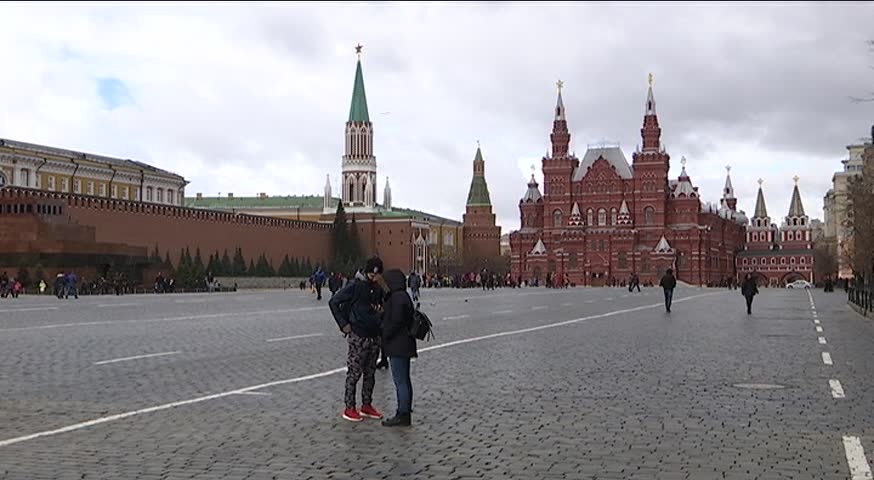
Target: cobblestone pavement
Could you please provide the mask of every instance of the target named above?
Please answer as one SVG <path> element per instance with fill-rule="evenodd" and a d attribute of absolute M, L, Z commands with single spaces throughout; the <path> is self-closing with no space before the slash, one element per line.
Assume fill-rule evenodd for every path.
<path fill-rule="evenodd" d="M 871 468 L 859 453 L 874 459 L 874 324 L 850 311 L 841 292 L 763 289 L 749 317 L 739 292 L 691 288 L 678 289 L 672 314 L 665 314 L 658 289 L 631 294 L 621 289 L 423 291 L 423 306 L 435 322 L 437 339 L 420 345 L 421 357 L 413 363 L 414 427 L 388 430 L 375 421 L 352 424 L 341 419 L 345 346 L 324 303 L 298 291 L 203 295 L 95 297 L 69 301 L 33 297 L 0 302 L 0 478 L 7 479 L 309 479 L 780 479 L 867 479 Z M 376 406 L 390 413 L 394 406 L 394 389 L 388 372 L 377 373 Z"/>

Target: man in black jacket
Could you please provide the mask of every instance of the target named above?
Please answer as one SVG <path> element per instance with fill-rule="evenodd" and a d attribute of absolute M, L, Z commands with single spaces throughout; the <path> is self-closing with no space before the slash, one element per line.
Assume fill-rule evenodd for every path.
<path fill-rule="evenodd" d="M 380 419 L 384 416 L 372 406 L 372 395 L 375 383 L 376 365 L 380 349 L 380 328 L 383 309 L 382 303 L 384 292 L 380 285 L 383 263 L 377 256 L 367 261 L 365 269 L 332 297 L 329 302 L 331 312 L 340 329 L 346 336 L 348 344 L 347 373 L 345 388 L 345 409 L 341 417 L 349 421 L 358 422 L 364 417 Z M 358 380 L 363 376 L 362 409 L 356 409 L 356 389 Z"/>
<path fill-rule="evenodd" d="M 385 272 L 385 281 L 389 291 L 382 320 L 382 344 L 383 352 L 388 356 L 392 375 L 396 389 L 398 406 L 395 416 L 382 422 L 385 427 L 411 426 L 412 396 L 413 392 L 410 376 L 410 366 L 411 358 L 417 356 L 416 345 L 416 339 L 410 333 L 414 309 L 412 301 L 406 290 L 404 273 L 398 269 L 393 269 Z"/>
<path fill-rule="evenodd" d="M 669 313 L 671 312 L 671 308 L 673 292 L 676 286 L 677 282 L 675 277 L 674 277 L 672 269 L 667 269 L 665 274 L 660 281 L 660 285 L 664 290 L 666 311 Z"/>
<path fill-rule="evenodd" d="M 748 315 L 751 315 L 751 308 L 753 301 L 754 296 L 759 293 L 756 281 L 751 274 L 747 273 L 744 280 L 741 288 L 742 292 L 740 293 L 745 297 L 746 301 Z"/>

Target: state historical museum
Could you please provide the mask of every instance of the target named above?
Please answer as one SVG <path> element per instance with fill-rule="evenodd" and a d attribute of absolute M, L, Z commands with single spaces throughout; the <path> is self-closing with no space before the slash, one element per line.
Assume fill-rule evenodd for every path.
<path fill-rule="evenodd" d="M 530 282 L 536 280 L 542 285 L 548 274 L 576 285 L 596 286 L 617 283 L 637 273 L 643 283 L 656 283 L 666 269 L 673 268 L 679 280 L 694 284 L 720 284 L 736 277 L 735 256 L 744 246 L 745 230 L 748 220 L 744 212 L 736 210 L 736 200 L 729 175 L 719 205 L 703 203 L 685 168 L 677 179 L 669 179 L 670 157 L 660 142 L 661 132 L 650 80 L 641 132 L 642 144 L 634 151 L 630 165 L 619 146 L 590 146 L 581 160 L 569 151 L 570 140 L 560 82 L 551 136 L 551 153 L 542 158 L 543 194 L 533 176 L 520 203 L 521 228 L 510 235 L 512 276 Z"/>

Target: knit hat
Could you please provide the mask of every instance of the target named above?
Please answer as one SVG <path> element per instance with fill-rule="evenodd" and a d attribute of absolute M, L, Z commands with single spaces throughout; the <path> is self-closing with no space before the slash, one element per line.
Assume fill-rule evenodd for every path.
<path fill-rule="evenodd" d="M 367 261 L 364 273 L 375 273 L 379 274 L 383 273 L 384 268 L 382 260 L 378 257 L 372 257 Z"/>

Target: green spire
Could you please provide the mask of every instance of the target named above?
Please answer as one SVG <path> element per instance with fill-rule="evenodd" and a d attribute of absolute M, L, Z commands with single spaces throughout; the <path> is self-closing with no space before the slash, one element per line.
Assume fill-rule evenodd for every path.
<path fill-rule="evenodd" d="M 349 122 L 370 122 L 369 117 L 366 97 L 361 64 L 359 57 L 356 70 L 353 93 L 349 117 Z"/>
<path fill-rule="evenodd" d="M 467 206 L 491 206 L 490 197 L 487 184 L 484 175 L 484 162 L 480 148 L 478 145 L 474 161 L 474 173 L 471 184 L 467 201 Z"/>

